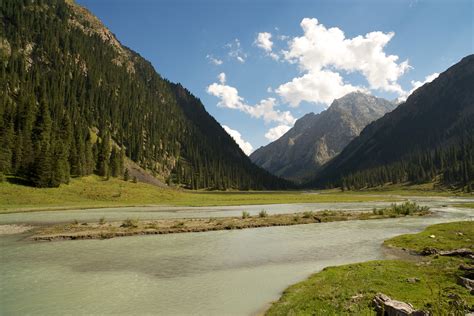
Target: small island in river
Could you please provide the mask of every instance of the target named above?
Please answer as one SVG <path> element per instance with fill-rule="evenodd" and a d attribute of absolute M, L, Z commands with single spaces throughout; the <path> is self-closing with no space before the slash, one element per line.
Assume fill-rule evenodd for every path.
<path fill-rule="evenodd" d="M 39 228 L 31 238 L 38 241 L 70 240 L 85 239 L 104 239 L 129 236 L 195 232 L 200 232 L 278 226 L 285 226 L 339 221 L 381 219 L 408 216 L 422 216 L 430 214 L 429 208 L 420 206 L 411 202 L 406 202 L 402 204 L 393 204 L 388 208 L 374 209 L 370 212 L 354 211 L 331 211 L 313 212 L 309 211 L 301 213 L 268 215 L 263 209 L 257 216 L 252 216 L 247 212 L 243 212 L 241 217 L 199 218 L 168 219 L 152 220 L 127 219 L 122 221 L 107 222 L 104 217 L 98 222 L 86 222 L 80 223 L 76 221 L 72 223 L 61 224 Z"/>

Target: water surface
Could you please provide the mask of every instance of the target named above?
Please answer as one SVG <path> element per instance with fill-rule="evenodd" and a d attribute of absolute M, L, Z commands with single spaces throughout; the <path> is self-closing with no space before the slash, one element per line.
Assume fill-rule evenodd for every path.
<path fill-rule="evenodd" d="M 102 240 L 92 240 L 49 242 L 32 242 L 24 240 L 26 234 L 0 237 L 0 315 L 127 314 L 147 315 L 151 314 L 172 315 L 194 314 L 201 315 L 251 315 L 263 310 L 268 303 L 279 298 L 282 291 L 289 285 L 299 281 L 327 266 L 387 258 L 381 246 L 383 240 L 399 234 L 416 232 L 433 223 L 473 218 L 472 210 L 447 207 L 439 207 L 435 216 L 423 218 L 408 218 L 316 224 L 228 231 L 150 236 L 140 236 Z M 203 215 L 213 212 L 241 212 L 237 209 L 219 208 L 207 208 L 201 212 L 197 208 L 190 211 Z M 46 213 L 49 217 L 57 212 L 29 212 L 36 221 L 39 214 Z M 146 212 L 166 216 L 169 211 Z M 0 222 L 10 222 L 12 218 L 4 219 L 1 214 Z M 280 210 L 285 207 L 267 206 Z M 255 211 L 260 210 L 262 206 L 256 206 Z M 191 210 L 174 211 L 186 213 Z M 138 209 L 131 212 L 139 213 Z"/>

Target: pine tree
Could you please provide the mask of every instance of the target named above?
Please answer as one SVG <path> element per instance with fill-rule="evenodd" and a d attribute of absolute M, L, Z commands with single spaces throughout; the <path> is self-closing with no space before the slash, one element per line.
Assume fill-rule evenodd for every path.
<path fill-rule="evenodd" d="M 103 176 L 104 177 L 108 175 L 109 173 L 109 167 L 110 145 L 110 137 L 109 135 L 106 131 L 104 136 L 103 136 L 99 145 L 98 151 L 97 164 L 97 171 L 99 176 Z"/>
<path fill-rule="evenodd" d="M 32 141 L 34 149 L 34 162 L 30 170 L 30 177 L 35 186 L 42 187 L 47 187 L 51 185 L 52 175 L 50 139 L 51 129 L 52 123 L 48 105 L 45 99 L 42 99 L 38 111 L 32 134 Z"/>

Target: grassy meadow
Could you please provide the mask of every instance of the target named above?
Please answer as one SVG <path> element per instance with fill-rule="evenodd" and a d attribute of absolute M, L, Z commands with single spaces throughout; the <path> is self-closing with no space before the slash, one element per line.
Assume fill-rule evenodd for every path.
<path fill-rule="evenodd" d="M 46 209 L 87 208 L 123 206 L 155 205 L 200 206 L 244 205 L 259 204 L 300 203 L 343 202 L 394 201 L 398 199 L 380 194 L 370 194 L 355 192 L 342 192 L 335 190 L 316 192 L 290 191 L 261 192 L 257 191 L 242 192 L 232 191 L 228 192 L 210 191 L 191 191 L 178 189 L 162 188 L 143 183 L 126 182 L 120 179 L 112 178 L 105 180 L 95 176 L 88 176 L 82 178 L 72 179 L 68 185 L 62 185 L 57 188 L 37 188 L 4 182 L 0 183 L 0 212 L 24 211 Z"/>

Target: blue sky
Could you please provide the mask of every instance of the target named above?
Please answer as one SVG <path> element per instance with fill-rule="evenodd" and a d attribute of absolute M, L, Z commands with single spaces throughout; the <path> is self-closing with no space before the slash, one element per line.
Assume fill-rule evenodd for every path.
<path fill-rule="evenodd" d="M 172 81 L 181 83 L 202 100 L 207 109 L 232 135 L 247 152 L 266 144 L 289 128 L 295 120 L 309 112 L 319 112 L 325 109 L 333 99 L 353 90 L 362 90 L 388 99 L 403 98 L 413 89 L 474 51 L 473 0 L 429 1 L 418 0 L 366 1 L 331 0 L 325 1 L 283 0 L 175 0 L 165 1 L 137 0 L 76 0 L 100 18 L 122 43 L 136 51 L 151 62 L 160 74 Z"/>

